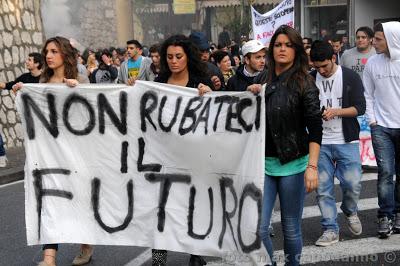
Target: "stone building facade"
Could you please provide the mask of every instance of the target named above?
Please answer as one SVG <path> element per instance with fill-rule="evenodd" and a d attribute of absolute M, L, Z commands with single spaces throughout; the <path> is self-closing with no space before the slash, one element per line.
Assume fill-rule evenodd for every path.
<path fill-rule="evenodd" d="M 79 6 L 76 19 L 73 15 L 73 21 L 75 21 L 79 24 L 81 31 L 79 38 L 79 42 L 86 47 L 97 48 L 106 48 L 111 46 L 118 47 L 126 47 L 126 41 L 134 38 L 133 27 L 132 1 L 122 0 L 86 0 L 84 1 L 79 1 Z"/>
<path fill-rule="evenodd" d="M 0 81 L 3 82 L 11 81 L 26 71 L 25 66 L 25 61 L 29 53 L 40 51 L 43 44 L 42 22 L 40 14 L 40 0 L 0 0 Z M 0 131 L 6 147 L 9 148 L 23 145 L 23 134 L 20 120 L 16 111 L 14 102 L 15 98 L 14 93 L 4 90 L 2 90 L 0 100 Z"/>
<path fill-rule="evenodd" d="M 103 0 L 85 0 L 87 1 L 82 1 L 81 6 L 79 13 L 81 28 L 81 35 L 79 40 L 84 46 L 96 48 L 99 47 L 117 46 L 117 39 L 116 26 L 116 18 L 115 1 Z"/>

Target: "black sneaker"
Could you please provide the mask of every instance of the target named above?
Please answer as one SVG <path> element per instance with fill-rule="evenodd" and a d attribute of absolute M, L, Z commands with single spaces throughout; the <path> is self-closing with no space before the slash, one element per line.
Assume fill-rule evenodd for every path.
<path fill-rule="evenodd" d="M 270 237 L 274 237 L 275 236 L 275 232 L 273 227 L 270 223 L 268 231 L 270 236 Z"/>
<path fill-rule="evenodd" d="M 199 256 L 191 254 L 189 264 L 189 266 L 200 266 L 205 265 L 208 263 L 200 256 Z"/>
<path fill-rule="evenodd" d="M 378 219 L 378 233 L 380 238 L 388 238 L 393 232 L 393 225 L 392 220 L 387 217 L 382 217 Z"/>
<path fill-rule="evenodd" d="M 400 213 L 396 213 L 395 218 L 395 219 L 393 227 L 393 232 L 399 234 L 400 232 Z"/>

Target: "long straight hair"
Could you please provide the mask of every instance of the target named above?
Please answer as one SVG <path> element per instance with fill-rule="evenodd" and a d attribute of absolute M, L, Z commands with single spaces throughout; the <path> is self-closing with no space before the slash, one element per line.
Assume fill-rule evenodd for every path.
<path fill-rule="evenodd" d="M 273 72 L 274 74 L 276 64 L 274 58 L 274 45 L 278 35 L 283 34 L 287 36 L 292 44 L 295 51 L 295 56 L 293 65 L 292 65 L 290 73 L 285 81 L 286 84 L 289 80 L 295 82 L 302 92 L 305 88 L 312 80 L 311 76 L 308 73 L 308 58 L 303 46 L 302 39 L 301 35 L 294 29 L 286 25 L 281 25 L 276 31 L 272 37 L 270 43 L 268 51 L 268 72 L 267 82 L 271 84 L 273 77 Z"/>
<path fill-rule="evenodd" d="M 43 70 L 41 76 L 41 82 L 47 83 L 54 74 L 54 70 L 49 67 L 46 60 L 46 55 L 47 45 L 52 42 L 57 46 L 60 51 L 63 60 L 64 68 L 64 77 L 68 79 L 78 79 L 77 58 L 76 50 L 73 48 L 68 39 L 60 36 L 56 36 L 51 38 L 46 41 L 41 52 L 44 60 Z"/>

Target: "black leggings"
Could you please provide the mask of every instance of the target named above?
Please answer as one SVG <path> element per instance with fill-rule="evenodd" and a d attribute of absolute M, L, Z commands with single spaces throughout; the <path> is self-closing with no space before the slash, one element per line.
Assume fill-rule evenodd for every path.
<path fill-rule="evenodd" d="M 42 251 L 43 250 L 50 249 L 55 249 L 57 252 L 58 248 L 58 244 L 47 244 L 43 245 Z"/>
<path fill-rule="evenodd" d="M 165 266 L 167 262 L 167 251 L 165 250 L 152 249 L 152 266 Z"/>

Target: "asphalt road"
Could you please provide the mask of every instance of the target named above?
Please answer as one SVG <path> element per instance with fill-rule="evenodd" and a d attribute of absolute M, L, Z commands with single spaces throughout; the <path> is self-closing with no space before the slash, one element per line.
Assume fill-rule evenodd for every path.
<path fill-rule="evenodd" d="M 330 247 L 323 248 L 314 246 L 314 243 L 321 234 L 320 217 L 314 192 L 306 196 L 303 220 L 303 235 L 304 245 L 302 259 L 302 265 L 333 265 L 400 265 L 400 235 L 392 235 L 388 240 L 381 240 L 376 237 L 376 210 L 377 206 L 376 191 L 376 174 L 370 173 L 363 176 L 363 185 L 359 207 L 359 215 L 363 225 L 363 232 L 361 236 L 353 237 L 346 226 L 343 214 L 339 213 L 339 220 L 341 228 L 340 237 L 340 242 Z M 22 181 L 0 186 L 0 266 L 14 266 L 36 265 L 41 259 L 41 246 L 27 246 L 25 232 L 24 205 L 24 189 Z M 104 246 L 96 246 L 93 259 L 89 265 L 96 266 L 142 266 L 151 266 L 151 253 L 149 249 L 138 247 Z M 79 245 L 64 244 L 60 246 L 57 258 L 57 265 L 71 265 L 72 260 L 79 250 Z M 276 212 L 273 218 L 275 231 L 274 244 L 277 256 L 283 257 L 283 242 L 280 223 L 279 210 L 279 203 L 277 203 Z M 189 255 L 175 252 L 169 252 L 168 265 L 188 265 Z M 218 258 L 206 258 L 208 265 L 230 265 L 235 260 L 229 257 L 224 261 Z M 337 202 L 341 202 L 340 187 L 336 185 Z M 240 265 L 240 258 L 235 262 Z"/>

